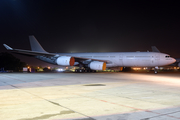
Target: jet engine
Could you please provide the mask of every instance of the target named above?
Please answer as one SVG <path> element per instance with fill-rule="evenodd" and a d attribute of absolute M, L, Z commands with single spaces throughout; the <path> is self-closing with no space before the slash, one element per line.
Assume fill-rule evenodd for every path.
<path fill-rule="evenodd" d="M 94 61 L 95 62 L 91 62 L 89 65 L 90 69 L 95 70 L 105 70 L 106 68 L 106 63 L 102 62 Z"/>
<path fill-rule="evenodd" d="M 73 66 L 75 62 L 75 61 L 74 57 L 64 56 L 60 56 L 62 57 L 58 57 L 56 60 L 56 62 L 58 65 L 67 66 Z"/>

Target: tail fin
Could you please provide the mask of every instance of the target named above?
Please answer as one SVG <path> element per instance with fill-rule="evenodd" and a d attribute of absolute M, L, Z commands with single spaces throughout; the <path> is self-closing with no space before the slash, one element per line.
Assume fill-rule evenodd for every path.
<path fill-rule="evenodd" d="M 29 36 L 29 37 L 31 48 L 32 51 L 45 52 L 46 52 L 39 43 L 36 38 L 32 35 L 33 36 Z"/>
<path fill-rule="evenodd" d="M 151 46 L 152 48 L 152 52 L 161 52 L 155 47 L 157 46 Z"/>

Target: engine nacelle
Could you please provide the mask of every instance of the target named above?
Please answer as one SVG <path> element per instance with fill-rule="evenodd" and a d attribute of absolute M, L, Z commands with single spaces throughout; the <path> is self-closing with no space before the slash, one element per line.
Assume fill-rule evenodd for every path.
<path fill-rule="evenodd" d="M 56 62 L 58 65 L 67 66 L 73 66 L 75 62 L 75 61 L 74 57 L 62 56 L 60 58 L 59 56 L 56 60 Z"/>
<path fill-rule="evenodd" d="M 106 68 L 106 63 L 102 62 L 94 61 L 95 62 L 91 62 L 89 65 L 90 69 L 95 70 L 105 70 Z"/>
<path fill-rule="evenodd" d="M 180 67 L 180 61 L 178 64 L 178 67 Z"/>

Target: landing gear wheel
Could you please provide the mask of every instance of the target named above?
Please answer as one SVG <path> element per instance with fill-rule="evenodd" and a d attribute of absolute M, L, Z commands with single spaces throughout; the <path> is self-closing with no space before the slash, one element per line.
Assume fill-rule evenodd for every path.
<path fill-rule="evenodd" d="M 154 69 L 154 73 L 157 74 L 158 73 L 158 69 L 159 69 L 157 65 Z"/>
<path fill-rule="evenodd" d="M 76 68 L 75 73 L 81 73 L 85 72 L 84 69 L 77 69 Z"/>

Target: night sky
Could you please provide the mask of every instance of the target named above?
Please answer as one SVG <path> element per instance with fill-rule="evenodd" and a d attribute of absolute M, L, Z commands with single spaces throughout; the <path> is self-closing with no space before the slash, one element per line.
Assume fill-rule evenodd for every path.
<path fill-rule="evenodd" d="M 28 35 L 34 35 L 46 51 L 51 52 L 57 52 L 61 53 L 68 52 L 119 52 L 144 51 L 151 50 L 152 45 L 156 46 L 161 52 L 167 53 L 176 58 L 180 58 L 180 8 L 178 3 L 172 2 L 145 0 L 140 1 L 136 0 L 131 1 L 127 0 L 122 1 L 100 0 L 29 0 L 0 0 L 0 52 L 6 52 L 6 49 L 1 45 L 5 43 L 14 48 L 23 49 L 30 49 L 29 39 Z M 48 65 L 31 57 L 24 57 L 21 55 L 12 54 L 14 55 L 30 65 Z"/>

